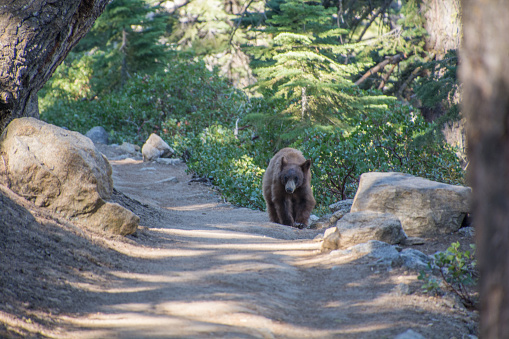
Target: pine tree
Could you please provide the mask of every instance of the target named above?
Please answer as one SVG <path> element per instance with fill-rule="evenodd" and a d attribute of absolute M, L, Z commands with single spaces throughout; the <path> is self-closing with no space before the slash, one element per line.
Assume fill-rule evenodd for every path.
<path fill-rule="evenodd" d="M 349 116 L 359 114 L 361 109 L 371 102 L 376 103 L 385 99 L 377 95 L 366 97 L 355 87 L 350 79 L 363 66 L 358 63 L 348 63 L 344 56 L 350 54 L 353 50 L 363 47 L 359 44 L 341 45 L 341 35 L 346 34 L 346 30 L 334 26 L 332 16 L 335 12 L 334 8 L 327 9 L 315 2 L 299 0 L 289 0 L 279 5 L 279 12 L 274 13 L 267 21 L 267 26 L 262 30 L 266 34 L 275 36 L 270 46 L 256 46 L 245 49 L 254 57 L 252 64 L 258 77 L 257 90 L 265 96 L 275 100 L 282 99 L 287 103 L 281 113 L 274 116 L 268 114 L 261 117 L 262 121 L 267 119 L 286 122 L 290 130 L 289 137 L 300 133 L 301 129 L 312 125 L 335 126 L 346 127 L 345 122 Z"/>
<path fill-rule="evenodd" d="M 94 82 L 98 90 L 111 89 L 124 84 L 127 79 L 135 73 L 151 73 L 162 65 L 166 57 L 166 46 L 160 42 L 166 31 L 166 17 L 160 13 L 158 6 L 150 6 L 145 0 L 114 0 L 106 8 L 103 14 L 99 17 L 91 31 L 76 48 L 76 52 L 86 52 L 94 55 L 96 61 L 94 67 L 96 81 Z M 106 85 L 103 79 L 109 79 Z"/>

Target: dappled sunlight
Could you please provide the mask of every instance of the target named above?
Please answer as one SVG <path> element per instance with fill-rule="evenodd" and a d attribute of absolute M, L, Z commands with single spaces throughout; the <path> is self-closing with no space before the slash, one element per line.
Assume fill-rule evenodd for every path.
<path fill-rule="evenodd" d="M 179 211 L 194 211 L 207 210 L 212 209 L 217 207 L 217 203 L 207 203 L 203 204 L 197 204 L 181 206 L 167 207 L 163 207 L 168 210 Z"/>

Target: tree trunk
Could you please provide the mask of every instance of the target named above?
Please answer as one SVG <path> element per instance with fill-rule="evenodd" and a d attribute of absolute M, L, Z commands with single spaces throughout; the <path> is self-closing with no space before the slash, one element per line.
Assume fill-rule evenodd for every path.
<path fill-rule="evenodd" d="M 109 0 L 2 0 L 0 6 L 0 133 L 11 119 L 26 116 L 38 117 L 37 93 L 51 76 L 55 69 L 64 59 L 72 48 L 88 31 L 107 4 Z"/>
<path fill-rule="evenodd" d="M 476 232 L 477 252 L 481 276 L 480 287 L 481 309 L 481 338 L 509 338 L 509 151 L 509 58 L 507 53 L 509 46 L 507 35 L 509 31 L 509 21 L 505 19 L 509 16 L 509 2 L 497 0 L 476 1 L 472 0 L 462 0 L 464 35 L 460 75 L 463 85 L 463 110 L 468 116 L 468 152 L 470 160 L 470 172 L 469 179 L 473 189 L 474 203 L 473 207 Z"/>
<path fill-rule="evenodd" d="M 461 11 L 460 0 L 449 0 L 445 1 L 441 0 L 423 0 L 422 10 L 425 20 L 424 28 L 427 30 L 428 34 L 426 41 L 426 50 L 435 53 L 437 59 L 441 60 L 448 50 L 454 50 L 459 48 L 461 37 Z"/>

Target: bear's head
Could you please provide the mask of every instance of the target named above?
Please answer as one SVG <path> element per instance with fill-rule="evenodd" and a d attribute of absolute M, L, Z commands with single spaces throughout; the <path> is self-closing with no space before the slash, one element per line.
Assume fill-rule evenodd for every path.
<path fill-rule="evenodd" d="M 281 161 L 281 165 L 279 177 L 281 183 L 285 188 L 286 193 L 293 194 L 295 190 L 303 185 L 308 177 L 307 173 L 309 172 L 311 164 L 311 160 L 307 160 L 301 164 L 290 163 L 286 161 L 285 157 L 282 157 Z"/>

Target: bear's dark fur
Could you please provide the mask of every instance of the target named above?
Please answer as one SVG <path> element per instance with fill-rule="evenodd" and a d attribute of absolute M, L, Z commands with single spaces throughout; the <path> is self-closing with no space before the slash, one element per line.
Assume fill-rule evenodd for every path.
<path fill-rule="evenodd" d="M 302 228 L 308 225 L 308 221 L 310 214 L 316 203 L 311 188 L 311 173 L 310 171 L 311 161 L 305 159 L 301 152 L 292 148 L 283 148 L 271 160 L 263 178 L 263 192 L 270 220 L 277 223 Z"/>

